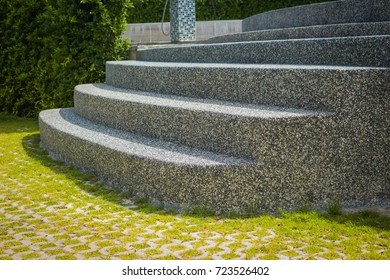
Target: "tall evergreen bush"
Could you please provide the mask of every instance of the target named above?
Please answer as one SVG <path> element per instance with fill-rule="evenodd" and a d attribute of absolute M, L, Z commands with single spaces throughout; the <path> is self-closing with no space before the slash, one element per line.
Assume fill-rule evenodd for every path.
<path fill-rule="evenodd" d="M 121 37 L 126 21 L 126 14 L 130 5 L 129 0 L 0 0 L 1 7 L 0 14 L 0 110 L 22 116 L 36 116 L 40 110 L 50 108 L 72 106 L 73 102 L 73 87 L 79 83 L 100 82 L 104 80 L 104 73 L 105 61 L 125 58 L 129 43 L 121 41 Z"/>
<path fill-rule="evenodd" d="M 333 0 L 196 0 L 196 17 L 198 21 L 220 20 L 241 19 L 263 12 L 271 10 L 294 6 L 314 3 L 331 1 Z M 166 0 L 133 0 L 134 3 L 128 16 L 128 23 L 160 22 L 164 6 Z M 167 19 L 170 17 L 167 14 Z"/>

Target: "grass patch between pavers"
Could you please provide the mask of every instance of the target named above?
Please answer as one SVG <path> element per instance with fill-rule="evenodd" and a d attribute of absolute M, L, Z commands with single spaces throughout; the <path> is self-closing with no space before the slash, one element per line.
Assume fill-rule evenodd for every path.
<path fill-rule="evenodd" d="M 192 209 L 192 213 L 180 214 L 150 205 L 145 197 L 136 199 L 129 196 L 124 197 L 116 193 L 98 180 L 96 174 L 83 174 L 72 167 L 50 158 L 46 152 L 39 147 L 39 132 L 37 120 L 17 118 L 0 113 L 0 259 L 109 259 L 113 258 L 130 259 L 211 259 L 215 257 L 253 259 L 276 259 L 280 258 L 313 259 L 390 259 L 390 218 L 373 211 L 363 211 L 349 214 L 342 211 L 336 202 L 329 205 L 328 213 L 322 213 L 306 209 L 296 212 L 282 212 L 277 215 L 270 215 L 254 213 L 245 217 L 230 213 L 223 217 L 213 215 L 212 211 L 197 206 Z M 127 210 L 125 200 L 133 200 L 137 208 Z"/>

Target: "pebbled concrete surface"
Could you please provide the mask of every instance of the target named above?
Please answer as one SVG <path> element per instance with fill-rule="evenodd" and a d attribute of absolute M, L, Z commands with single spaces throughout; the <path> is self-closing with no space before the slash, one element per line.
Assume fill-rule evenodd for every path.
<path fill-rule="evenodd" d="M 256 192 L 256 166 L 255 161 L 229 157 L 147 138 L 139 137 L 130 134 L 92 123 L 76 115 L 72 109 L 41 111 L 40 118 L 41 143 L 54 157 L 73 164 L 86 171 L 96 172 L 104 180 L 120 186 L 125 190 L 130 191 L 141 196 L 146 196 L 168 207 L 188 209 L 196 202 L 202 205 L 207 205 L 222 212 L 228 203 L 232 209 L 239 209 L 255 198 L 250 199 L 246 203 L 244 197 L 248 198 Z M 250 186 L 245 189 L 235 187 L 241 184 Z M 134 144 L 134 137 L 138 139 Z"/>
<path fill-rule="evenodd" d="M 104 179 L 142 196 L 147 196 L 168 207 L 187 208 L 198 204 L 220 212 L 231 211 L 243 212 L 247 209 L 271 210 L 300 208 L 304 202 L 315 208 L 321 208 L 333 201 L 338 201 L 345 207 L 353 207 L 386 204 L 390 199 L 388 168 L 390 161 L 387 151 L 389 143 L 390 35 L 377 36 L 320 38 L 230 43 L 148 49 L 139 52 L 139 58 L 161 62 L 132 61 L 108 62 L 106 68 L 106 82 L 108 86 L 150 92 L 141 94 L 123 90 L 117 92 L 92 90 L 94 94 L 76 92 L 76 113 L 71 109 L 44 112 L 40 115 L 42 144 L 52 155 L 86 170 L 96 172 Z M 353 8 L 357 17 L 362 5 L 368 4 L 365 0 L 342 1 L 335 4 L 356 4 Z M 382 16 L 387 15 L 382 8 L 389 2 L 379 1 L 370 6 Z M 153 140 L 114 129 L 126 130 L 157 139 Z M 291 117 L 294 112 L 307 114 L 299 117 Z"/>
<path fill-rule="evenodd" d="M 250 164 L 251 162 L 224 156 L 208 152 L 185 147 L 166 142 L 143 137 L 123 131 L 100 125 L 91 122 L 78 116 L 72 108 L 66 109 L 57 109 L 41 112 L 40 117 L 43 125 L 49 125 L 54 128 L 71 137 L 79 138 L 82 142 L 92 142 L 99 147 L 114 150 L 120 153 L 137 158 L 143 158 L 147 161 L 155 161 L 158 163 L 173 163 L 179 165 L 199 165 L 203 166 L 224 165 L 239 165 Z"/>
<path fill-rule="evenodd" d="M 297 39 L 308 38 L 323 38 L 342 37 L 361 36 L 384 35 L 390 35 L 390 21 L 384 22 L 353 23 L 343 24 L 319 25 L 312 26 L 277 29 L 251 31 L 225 35 L 211 38 L 203 43 L 218 43 L 237 42 L 252 41 L 275 40 Z"/>
<path fill-rule="evenodd" d="M 149 143 L 155 143 L 147 139 L 140 150 L 124 137 L 115 140 L 112 135 L 118 133 L 126 136 L 125 132 L 119 132 L 90 122 L 79 117 L 70 109 L 43 111 L 40 116 L 41 144 L 55 157 L 75 165 L 84 170 L 96 172 L 102 179 L 138 195 L 150 197 L 155 203 L 178 209 L 188 209 L 195 204 L 210 208 L 219 212 L 232 211 L 243 212 L 247 209 L 259 209 L 265 211 L 276 211 L 280 208 L 295 209 L 302 206 L 302 201 L 307 201 L 312 207 L 323 207 L 331 201 L 339 201 L 345 206 L 377 205 L 387 201 L 386 187 L 374 189 L 367 188 L 368 179 L 372 180 L 372 174 L 368 178 L 363 174 L 355 174 L 351 177 L 353 170 L 349 170 L 352 162 L 344 162 L 352 159 L 342 157 L 346 154 L 340 154 L 341 142 L 334 142 L 334 128 L 328 125 L 321 129 L 318 125 L 306 126 L 306 130 L 296 134 L 295 125 L 291 125 L 292 133 L 274 134 L 275 138 L 262 148 L 263 158 L 256 160 L 247 160 L 218 156 L 219 163 L 205 159 L 203 152 L 198 165 L 192 162 L 193 156 L 172 151 L 173 155 L 169 158 L 163 158 L 175 144 L 168 144 L 168 151 L 157 149 Z M 301 139 L 307 139 L 304 145 L 298 144 Z M 186 165 L 182 164 L 188 157 L 190 161 Z M 308 137 L 304 133 L 309 133 L 312 138 Z M 357 180 L 354 184 L 348 180 Z M 382 178 L 378 176 L 376 183 Z M 337 126 L 337 121 L 331 123 Z M 284 188 L 288 183 L 290 188 Z M 184 147 L 180 150 L 189 150 Z M 225 164 L 220 164 L 223 159 Z"/>
<path fill-rule="evenodd" d="M 309 125 L 326 123 L 326 117 L 331 114 L 324 112 L 259 105 L 252 105 L 240 103 L 183 97 L 150 93 L 114 88 L 104 84 L 95 85 L 80 85 L 75 88 L 75 109 L 78 114 L 88 119 L 108 126 L 133 132 L 140 135 L 169 141 L 232 156 L 261 159 L 265 157 L 262 151 L 266 150 L 269 142 L 277 142 L 269 131 L 288 131 L 290 126 L 295 123 L 295 132 L 304 133 Z"/>
<path fill-rule="evenodd" d="M 248 31 L 269 29 L 295 27 L 300 26 L 324 25 L 342 23 L 377 22 L 390 20 L 390 16 L 388 12 L 390 9 L 390 2 L 387 0 L 345 0 L 341 1 L 336 1 L 285 8 L 267 12 L 252 16 L 243 20 L 243 32 Z"/>
<path fill-rule="evenodd" d="M 132 61 L 106 62 L 106 83 L 111 86 L 174 95 L 231 101 L 250 104 L 271 105 L 292 108 L 299 108 L 344 112 L 348 112 L 357 107 L 355 103 L 360 97 L 375 102 L 371 97 L 377 95 L 384 98 L 389 90 L 390 76 L 390 69 L 384 68 L 296 65 L 215 64 L 209 63 L 175 63 Z"/>
<path fill-rule="evenodd" d="M 278 40 L 241 42 L 214 44 L 203 44 L 178 48 L 172 47 L 141 50 L 137 52 L 137 59 L 143 61 L 209 63 L 216 63 L 277 64 L 316 65 L 357 66 L 386 67 L 390 67 L 390 36 L 386 35 L 380 36 L 343 37 L 335 38 L 321 38 Z"/>

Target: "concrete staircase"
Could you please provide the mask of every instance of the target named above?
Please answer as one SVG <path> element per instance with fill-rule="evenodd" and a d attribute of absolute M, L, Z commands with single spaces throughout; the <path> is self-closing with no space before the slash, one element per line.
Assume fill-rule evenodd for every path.
<path fill-rule="evenodd" d="M 345 206 L 358 206 L 390 203 L 389 162 L 390 24 L 389 1 L 378 1 L 348 0 L 284 9 L 249 18 L 244 27 L 261 29 L 261 23 L 272 17 L 283 26 L 250 31 L 211 39 L 206 44 L 146 49 L 138 52 L 138 61 L 106 62 L 106 83 L 80 85 L 75 88 L 74 108 L 43 111 L 40 115 L 41 144 L 52 156 L 72 164 L 85 171 L 97 173 L 100 178 L 111 183 L 122 190 L 150 198 L 154 202 L 169 207 L 184 209 L 198 206 L 210 208 L 218 212 L 273 211 L 280 209 L 296 209 L 306 204 L 318 208 L 326 207 L 330 203 L 338 202 Z M 309 17 L 319 11 L 334 11 L 328 16 L 329 23 L 318 23 L 319 17 Z M 288 20 L 286 14 L 294 18 L 294 14 L 308 15 L 304 23 Z M 354 16 L 345 13 L 343 21 L 339 10 L 346 5 L 355 11 Z M 379 18 L 376 23 L 363 13 Z"/>

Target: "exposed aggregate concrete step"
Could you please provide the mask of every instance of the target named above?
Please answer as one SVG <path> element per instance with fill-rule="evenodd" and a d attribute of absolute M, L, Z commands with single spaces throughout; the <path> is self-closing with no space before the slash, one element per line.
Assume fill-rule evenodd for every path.
<path fill-rule="evenodd" d="M 298 39 L 282 40 L 260 41 L 213 44 L 203 44 L 178 48 L 172 47 L 141 50 L 137 52 L 137 59 L 143 61 L 166 62 L 207 63 L 282 64 L 307 65 L 361 66 L 374 67 L 390 67 L 390 35 L 382 35 L 380 36 L 370 36 L 323 38 Z"/>
<path fill-rule="evenodd" d="M 153 202 L 180 209 L 202 206 L 221 212 L 244 212 L 249 210 L 270 211 L 296 209 L 306 205 L 321 209 L 337 201 L 344 207 L 390 204 L 390 194 L 388 169 L 390 158 L 386 152 L 389 146 L 390 71 L 389 0 L 346 0 L 281 10 L 262 14 L 244 20 L 245 30 L 274 29 L 226 36 L 222 40 L 241 40 L 233 43 L 182 45 L 161 48 L 149 47 L 138 52 L 139 61 L 107 62 L 106 67 L 106 84 L 80 85 L 75 88 L 75 108 L 43 111 L 40 115 L 41 145 L 53 156 L 97 175 L 119 189 L 150 198 Z"/>
<path fill-rule="evenodd" d="M 248 207 L 248 203 L 259 202 L 259 198 L 253 198 L 258 189 L 256 185 L 258 173 L 256 172 L 257 162 L 216 154 L 166 142 L 147 138 L 103 126 L 89 121 L 77 115 L 73 109 L 55 109 L 41 112 L 39 117 L 41 134 L 41 144 L 55 158 L 60 159 L 87 172 L 94 172 L 102 179 L 109 182 L 123 191 L 130 191 L 136 195 L 146 196 L 168 207 L 183 209 L 193 206 L 196 202 L 202 205 L 206 205 L 222 212 L 228 204 L 230 209 L 238 210 L 242 207 Z"/>
<path fill-rule="evenodd" d="M 115 106 L 114 102 L 120 103 L 127 107 L 136 105 L 143 106 L 153 106 L 154 111 L 164 108 L 169 108 L 173 110 L 178 110 L 181 114 L 185 111 L 197 111 L 205 113 L 209 113 L 215 115 L 225 115 L 233 117 L 264 119 L 295 118 L 312 116 L 325 115 L 325 113 L 313 111 L 295 109 L 291 108 L 285 108 L 256 105 L 252 105 L 207 99 L 199 99 L 147 92 L 128 89 L 115 88 L 106 84 L 83 84 L 75 87 L 75 104 L 80 113 L 88 109 L 92 110 L 97 107 L 94 106 L 96 101 L 100 99 L 102 103 L 111 101 L 111 105 Z M 85 101 L 83 105 L 79 103 L 84 96 Z"/>
<path fill-rule="evenodd" d="M 342 24 L 321 25 L 278 29 L 271 29 L 230 34 L 211 38 L 204 42 L 209 44 L 214 43 L 240 42 L 249 41 L 280 40 L 291 39 L 314 38 L 350 37 L 355 36 L 390 35 L 390 21 L 385 22 L 352 23 Z"/>
<path fill-rule="evenodd" d="M 115 88 L 104 84 L 86 84 L 75 87 L 75 109 L 78 114 L 90 120 L 112 127 L 155 138 L 162 139 L 232 156 L 261 159 L 263 155 L 261 151 L 268 142 L 273 142 L 271 131 L 281 130 L 285 132 L 294 126 L 294 133 L 302 134 L 311 126 L 326 122 L 326 117 L 332 114 L 324 112 L 313 111 L 298 109 L 259 105 L 252 105 L 205 99 L 198 99 Z"/>
<path fill-rule="evenodd" d="M 287 209 L 295 209 L 302 206 L 302 200 L 314 207 L 324 207 L 332 201 L 341 201 L 344 206 L 354 206 L 376 204 L 381 199 L 386 199 L 381 188 L 370 189 L 364 180 L 355 184 L 344 184 L 351 179 L 350 172 L 343 163 L 345 159 L 338 154 L 339 149 L 332 150 L 331 142 L 336 149 L 339 142 L 329 141 L 337 138 L 329 128 L 310 138 L 296 133 L 294 142 L 285 142 L 286 136 L 283 131 L 265 151 L 268 156 L 261 161 L 236 158 L 189 148 L 183 146 L 138 136 L 97 124 L 80 117 L 71 109 L 41 111 L 40 118 L 41 144 L 53 156 L 88 172 L 95 172 L 100 179 L 107 181 L 122 191 L 127 191 L 136 195 L 149 197 L 152 202 L 179 209 L 187 209 L 197 204 L 222 212 L 236 211 L 243 212 L 253 209 L 265 211 L 275 211 L 280 208 Z M 298 144 L 302 139 L 308 139 L 310 143 L 316 144 L 314 149 L 307 149 L 306 142 Z"/>
<path fill-rule="evenodd" d="M 118 61 L 106 63 L 106 83 L 112 86 L 165 94 L 240 102 L 250 104 L 260 104 L 294 108 L 303 108 L 339 112 L 350 111 L 352 107 L 356 107 L 356 99 L 364 97 L 369 100 L 374 95 L 384 96 L 388 93 L 390 85 L 390 68 L 350 67 L 295 65 L 260 65 L 238 64 L 168 63 L 133 61 Z"/>
<path fill-rule="evenodd" d="M 64 109 L 54 109 L 41 112 L 40 117 L 41 125 L 55 130 L 58 135 L 62 134 L 64 138 L 54 142 L 45 141 L 45 134 L 42 140 L 45 146 L 55 145 L 66 147 L 66 137 L 72 138 L 81 143 L 85 143 L 126 155 L 126 156 L 160 163 L 169 163 L 177 165 L 196 165 L 203 166 L 226 165 L 237 165 L 254 164 L 254 161 L 248 161 L 190 148 L 185 146 L 143 137 L 95 123 L 81 117 L 75 113 L 73 108 L 68 108 Z M 69 146 L 75 149 L 70 151 L 69 158 L 77 155 L 80 148 L 77 146 Z M 86 156 L 78 154 L 81 158 Z M 94 155 L 89 155 L 92 160 Z M 67 157 L 66 151 L 63 157 Z"/>

